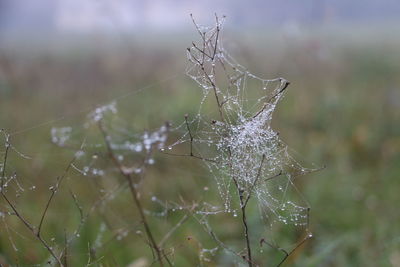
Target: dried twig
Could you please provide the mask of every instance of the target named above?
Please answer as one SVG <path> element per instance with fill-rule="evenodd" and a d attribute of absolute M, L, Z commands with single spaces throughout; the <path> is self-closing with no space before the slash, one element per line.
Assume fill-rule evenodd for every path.
<path fill-rule="evenodd" d="M 277 264 L 277 267 L 281 266 L 287 259 L 290 255 L 307 241 L 312 238 L 312 236 L 309 232 L 304 238 L 304 239 L 297 244 L 292 250 L 288 251 L 282 248 L 272 244 L 268 242 L 263 238 L 260 241 L 260 247 L 264 243 L 271 247 L 272 248 L 276 249 L 283 253 L 284 255 L 283 259 Z"/>
<path fill-rule="evenodd" d="M 162 251 L 157 244 L 153 235 L 150 227 L 147 221 L 142 204 L 139 198 L 137 190 L 133 182 L 133 178 L 131 173 L 125 171 L 123 166 L 120 163 L 116 157 L 110 143 L 109 138 L 107 134 L 101 119 L 98 124 L 100 130 L 104 138 L 105 143 L 107 148 L 108 154 L 110 158 L 114 164 L 118 169 L 123 177 L 127 180 L 130 191 L 135 205 L 138 211 L 145 229 L 146 234 L 151 244 L 152 249 L 154 250 L 157 256 L 157 260 L 159 261 L 160 266 L 164 266 L 163 262 L 163 258 Z"/>
<path fill-rule="evenodd" d="M 59 265 L 63 267 L 64 265 L 59 257 L 55 253 L 53 249 L 41 235 L 40 232 L 41 228 L 46 212 L 43 213 L 39 225 L 38 230 L 19 212 L 17 208 L 6 195 L 3 189 L 3 183 L 1 188 L 0 193 L 11 209 L 13 210 L 14 214 L 25 226 L 40 242 L 46 249 Z M 7 164 L 8 153 L 5 153 L 5 156 L 3 160 L 2 181 L 4 181 Z M 1 131 L 5 133 L 6 139 L 6 152 L 10 146 L 10 136 L 3 130 Z M 46 206 L 45 211 L 47 211 L 49 205 L 49 201 Z M 67 166 L 67 171 L 69 168 Z"/>

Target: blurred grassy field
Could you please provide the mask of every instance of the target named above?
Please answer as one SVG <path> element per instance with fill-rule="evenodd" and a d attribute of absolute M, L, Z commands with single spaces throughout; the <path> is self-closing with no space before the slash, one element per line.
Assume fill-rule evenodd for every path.
<path fill-rule="evenodd" d="M 398 209 L 400 181 L 400 39 L 387 31 L 348 29 L 344 31 L 304 31 L 301 35 L 269 34 L 262 32 L 228 32 L 225 38 L 226 48 L 240 63 L 259 76 L 267 78 L 283 77 L 292 82 L 275 115 L 273 124 L 283 138 L 307 164 L 327 165 L 324 171 L 301 178 L 298 184 L 311 206 L 311 227 L 314 237 L 298 250 L 288 262 L 288 266 L 400 266 L 400 213 Z M 23 159 L 14 152 L 10 159 L 9 168 L 16 171 L 26 187 L 35 184 L 36 190 L 27 190 L 15 201 L 26 216 L 34 222 L 38 220 L 49 195 L 49 188 L 67 165 L 73 152 L 55 147 L 50 141 L 50 128 L 67 125 L 82 130 L 86 114 L 95 106 L 119 97 L 120 116 L 129 122 L 129 129 L 139 131 L 156 127 L 166 120 L 173 122 L 181 122 L 185 113 L 196 114 L 201 92 L 191 80 L 183 75 L 186 62 L 185 49 L 190 43 L 192 35 L 173 37 L 164 34 L 156 37 L 145 36 L 135 39 L 106 40 L 98 36 L 48 42 L 4 42 L 0 50 L 0 127 L 15 133 L 12 137 L 13 146 L 33 159 Z M 152 258 L 138 231 L 141 229 L 127 190 L 123 190 L 108 204 L 91 214 L 79 238 L 74 241 L 69 253 L 71 266 L 83 266 L 90 258 L 105 266 L 125 266 L 133 262 Z M 143 198 L 149 210 L 161 210 L 151 199 L 153 195 L 179 202 L 183 199 L 189 202 L 205 197 L 204 186 L 211 188 L 206 194 L 210 199 L 217 198 L 214 182 L 200 163 L 187 159 L 173 163 L 172 159 L 158 156 L 156 165 L 150 169 L 143 188 Z M 79 223 L 79 214 L 69 194 L 70 188 L 77 196 L 85 212 L 100 194 L 91 189 L 98 181 L 71 173 L 54 201 L 45 224 L 45 237 L 62 245 L 65 232 L 72 233 Z M 24 266 L 46 262 L 47 254 L 15 218 L 7 217 L 0 228 L 0 263 Z M 199 247 L 195 241 L 188 241 L 189 236 L 203 244 L 207 248 L 216 247 L 193 219 L 189 219 L 174 235 L 169 245 L 176 247 L 175 258 L 177 266 L 189 266 L 197 264 Z M 165 217 L 152 219 L 157 226 L 157 236 L 161 236 L 180 220 L 184 213 L 177 212 Z M 225 223 L 220 230 L 224 239 L 240 243 L 241 227 L 228 218 L 223 218 Z M 213 258 L 206 266 L 225 265 L 228 258 Z M 119 183 L 116 179 L 102 179 L 102 186 L 111 187 Z M 128 235 L 119 240 L 113 235 L 124 232 Z M 277 253 L 271 251 L 265 258 L 273 259 Z M 7 208 L 3 200 L 0 211 L 5 212 Z M 19 251 L 12 249 L 13 242 Z"/>

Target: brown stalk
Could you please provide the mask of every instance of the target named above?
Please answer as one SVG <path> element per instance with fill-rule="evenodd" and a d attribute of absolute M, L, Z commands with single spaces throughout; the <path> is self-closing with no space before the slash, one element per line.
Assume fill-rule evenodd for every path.
<path fill-rule="evenodd" d="M 287 259 L 290 255 L 300 247 L 307 241 L 312 238 L 312 236 L 311 234 L 307 234 L 302 241 L 299 242 L 292 250 L 288 251 L 282 248 L 272 244 L 268 242 L 263 238 L 260 241 L 260 247 L 264 243 L 271 247 L 272 248 L 276 249 L 282 252 L 284 255 L 283 259 L 278 263 L 277 267 L 281 266 Z"/>
<path fill-rule="evenodd" d="M 116 157 L 111 147 L 111 145 L 108 139 L 106 131 L 101 121 L 100 120 L 98 124 L 101 132 L 104 138 L 108 153 L 110 158 L 119 171 L 122 176 L 127 180 L 130 191 L 135 205 L 138 211 L 145 229 L 146 235 L 150 242 L 152 248 L 155 252 L 159 261 L 159 264 L 161 267 L 164 266 L 163 261 L 163 255 L 162 251 L 157 244 L 151 230 L 146 218 L 143 207 L 138 195 L 138 192 L 133 182 L 133 178 L 131 173 L 124 171 L 125 168 L 120 163 Z"/>
<path fill-rule="evenodd" d="M 36 231 L 35 227 L 20 213 L 16 207 L 6 195 L 3 189 L 3 182 L 5 178 L 5 173 L 7 162 L 8 155 L 8 150 L 11 144 L 10 143 L 10 136 L 2 130 L 0 131 L 3 131 L 6 137 L 6 151 L 5 156 L 3 160 L 2 181 L 2 186 L 0 189 L 0 193 L 11 209 L 13 210 L 14 214 L 25 226 L 40 242 L 61 267 L 64 267 L 64 265 L 60 259 L 61 258 L 57 257 L 54 251 L 51 247 L 43 238 L 40 233 L 41 226 L 43 222 L 45 213 L 42 216 L 41 221 L 38 228 L 38 231 Z M 45 210 L 47 210 L 49 205 L 49 202 L 46 206 Z M 67 169 L 69 168 L 68 166 Z"/>
<path fill-rule="evenodd" d="M 284 85 L 280 88 L 278 92 L 276 93 L 267 101 L 266 102 L 261 109 L 261 110 L 256 113 L 252 118 L 255 118 L 263 112 L 268 105 L 269 104 L 270 104 L 273 99 L 274 99 L 280 94 L 284 91 L 286 90 L 286 89 L 290 84 L 290 82 L 289 81 L 285 81 Z"/>

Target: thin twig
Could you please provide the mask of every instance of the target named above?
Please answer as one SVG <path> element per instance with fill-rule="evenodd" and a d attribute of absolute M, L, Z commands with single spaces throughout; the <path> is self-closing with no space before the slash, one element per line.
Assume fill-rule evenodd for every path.
<path fill-rule="evenodd" d="M 188 132 L 190 139 L 190 156 L 193 156 L 193 138 L 188 122 L 188 114 L 185 114 L 185 122 Z"/>
<path fill-rule="evenodd" d="M 63 267 L 64 266 L 60 259 L 55 254 L 53 250 L 48 244 L 41 236 L 41 235 L 36 232 L 34 226 L 28 222 L 28 220 L 23 217 L 19 212 L 16 207 L 8 198 L 5 194 L 4 190 L 0 190 L 0 194 L 1 194 L 3 198 L 8 204 L 13 211 L 15 216 L 23 223 L 26 227 L 42 244 L 61 267 Z M 3 164 L 2 177 L 5 177 L 5 173 L 7 164 L 8 153 L 5 153 L 5 157 L 3 161 Z M 7 138 L 6 139 L 6 151 L 10 146 L 10 142 L 9 138 L 10 136 L 3 130 L 2 130 L 5 134 Z"/>
<path fill-rule="evenodd" d="M 101 119 L 98 124 L 101 132 L 104 138 L 105 143 L 107 148 L 108 154 L 110 158 L 118 169 L 123 177 L 127 180 L 128 184 L 131 194 L 140 216 L 144 226 L 146 234 L 150 242 L 152 247 L 155 251 L 157 255 L 159 261 L 159 265 L 162 267 L 164 266 L 162 252 L 154 238 L 149 225 L 146 218 L 141 202 L 138 196 L 138 193 L 133 182 L 133 178 L 131 173 L 126 172 L 116 157 L 112 148 L 108 137 L 105 129 L 103 125 Z"/>
<path fill-rule="evenodd" d="M 245 208 L 246 207 L 251 197 L 251 194 L 259 179 L 261 175 L 263 164 L 265 160 L 265 154 L 263 154 L 262 157 L 259 169 L 256 177 L 253 182 L 253 183 L 250 188 L 246 199 L 244 203 Z"/>
<path fill-rule="evenodd" d="M 273 248 L 278 250 L 285 254 L 284 258 L 278 263 L 277 267 L 280 267 L 295 250 L 296 250 L 307 241 L 312 238 L 312 234 L 308 233 L 303 240 L 296 245 L 292 250 L 288 252 L 288 251 L 280 247 L 274 245 L 268 242 L 263 238 L 261 239 L 260 243 L 261 247 L 263 243 L 264 243 Z"/>
<path fill-rule="evenodd" d="M 200 35 L 203 39 L 204 41 L 205 39 L 205 37 L 203 37 L 203 34 L 200 29 L 198 25 L 194 19 L 194 18 L 193 14 L 190 14 L 190 16 L 195 27 Z"/>
<path fill-rule="evenodd" d="M 214 60 L 217 50 L 219 35 L 220 29 L 219 20 L 217 14 L 215 14 L 216 22 L 216 34 L 214 48 L 212 59 L 213 60 Z"/>
<path fill-rule="evenodd" d="M 165 151 L 161 153 L 171 156 L 184 157 L 192 157 L 197 159 L 206 161 L 214 163 L 219 163 L 216 160 L 210 159 L 195 155 L 185 154 L 177 154 L 166 152 Z"/>
<path fill-rule="evenodd" d="M 5 150 L 2 167 L 0 191 L 3 191 L 4 188 L 5 172 L 8 156 L 8 153 L 11 146 L 9 140 L 10 136 L 9 134 L 4 131 L 6 130 L 1 129 L 0 132 L 4 132 L 3 133 L 5 137 Z"/>
<path fill-rule="evenodd" d="M 286 80 L 282 79 L 281 78 L 281 82 L 284 82 L 283 86 L 281 86 L 281 87 L 277 93 L 276 93 L 270 98 L 266 102 L 263 106 L 260 111 L 259 111 L 252 117 L 253 119 L 255 118 L 262 113 L 271 102 L 274 99 L 284 91 L 290 84 L 290 82 Z"/>
<path fill-rule="evenodd" d="M 16 216 L 30 231 L 42 244 L 48 251 L 51 255 L 57 262 L 60 266 L 64 266 L 60 260 L 55 254 L 53 250 L 41 236 L 36 234 L 35 228 L 20 214 L 16 208 L 7 197 L 2 190 L 0 193 L 5 200 L 13 211 Z"/>
<path fill-rule="evenodd" d="M 284 174 L 285 174 L 287 173 L 283 173 L 281 169 L 278 174 L 274 175 L 264 179 L 264 181 L 266 181 L 271 180 L 280 176 Z"/>
<path fill-rule="evenodd" d="M 217 104 L 219 113 L 222 121 L 225 121 L 223 113 L 222 108 L 221 102 L 218 95 L 218 90 L 216 85 L 207 72 L 206 72 L 204 64 L 204 60 L 202 61 L 196 58 L 196 57 L 189 48 L 188 51 L 191 55 L 192 57 L 200 67 L 204 75 L 204 76 L 209 82 L 213 89 L 214 94 Z M 216 51 L 217 41 L 219 34 L 218 35 L 219 29 L 218 25 L 217 27 L 217 34 L 216 38 L 215 47 L 213 47 L 213 50 Z M 206 53 L 205 48 L 202 49 L 204 50 L 199 49 L 200 52 L 203 56 L 203 60 Z M 201 35 L 201 32 L 198 27 L 198 26 L 194 20 L 192 21 L 195 23 L 196 27 L 200 33 Z M 212 58 L 213 63 L 214 61 L 215 53 Z M 203 38 L 203 43 L 205 40 L 205 36 L 201 38 Z M 193 15 L 192 18 L 193 20 Z"/>
<path fill-rule="evenodd" d="M 192 46 L 201 53 L 208 57 L 209 59 L 213 60 L 213 57 L 212 57 L 199 48 L 197 46 L 194 42 L 192 42 Z M 189 49 L 191 48 L 188 48 L 189 52 L 190 51 Z"/>
<path fill-rule="evenodd" d="M 198 220 L 194 215 L 193 212 L 190 212 L 191 215 L 203 226 L 206 231 L 219 247 L 223 248 L 225 250 L 230 252 L 234 255 L 235 255 L 239 258 L 243 259 L 247 262 L 249 262 L 249 260 L 245 257 L 243 258 L 239 253 L 235 251 L 231 248 L 221 241 L 215 233 L 207 223 L 202 223 L 199 218 Z"/>
<path fill-rule="evenodd" d="M 249 229 L 247 221 L 246 212 L 246 205 L 245 207 L 241 202 L 242 220 L 245 232 L 245 236 L 247 249 L 248 265 L 250 267 L 254 266 L 253 265 L 252 260 L 252 254 L 251 250 L 249 233 Z"/>
<path fill-rule="evenodd" d="M 39 236 L 41 235 L 41 231 L 45 216 L 46 216 L 48 209 L 51 203 L 61 184 L 61 183 L 67 174 L 69 170 L 75 161 L 76 160 L 76 156 L 74 156 L 74 157 L 70 162 L 64 171 L 63 175 L 58 178 L 55 186 L 51 187 L 51 190 L 52 192 L 47 202 L 44 210 L 41 217 L 40 222 L 38 226 L 38 229 L 36 234 Z"/>
<path fill-rule="evenodd" d="M 250 244 L 249 229 L 247 221 L 246 211 L 247 205 L 247 200 L 245 205 L 245 201 L 243 197 L 244 190 L 240 187 L 238 182 L 233 171 L 233 166 L 231 158 L 232 157 L 232 153 L 230 148 L 228 148 L 229 162 L 229 166 L 231 170 L 232 175 L 231 176 L 238 193 L 240 203 L 242 218 L 242 222 L 244 230 L 245 242 L 246 240 L 247 259 L 244 255 L 242 258 L 246 260 L 248 262 L 248 266 L 251 267 L 253 266 L 252 257 L 251 245 Z"/>
<path fill-rule="evenodd" d="M 313 169 L 308 171 L 304 171 L 298 172 L 292 174 L 288 172 L 283 172 L 281 169 L 277 174 L 270 177 L 264 179 L 264 181 L 268 181 L 278 177 L 282 175 L 289 175 L 293 178 L 300 176 L 301 176 L 313 173 L 318 172 L 325 169 L 326 167 L 325 165 L 317 169 Z"/>

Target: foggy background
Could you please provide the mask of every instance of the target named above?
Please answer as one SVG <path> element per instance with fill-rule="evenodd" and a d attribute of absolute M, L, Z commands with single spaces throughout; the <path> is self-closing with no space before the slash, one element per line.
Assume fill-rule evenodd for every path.
<path fill-rule="evenodd" d="M 94 31 L 104 32 L 111 31 L 119 31 L 136 32 L 154 30 L 183 30 L 191 26 L 188 22 L 188 16 L 191 12 L 199 19 L 204 20 L 209 18 L 212 13 L 224 14 L 229 17 L 231 27 L 247 28 L 252 27 L 283 27 L 289 24 L 297 24 L 303 26 L 322 26 L 342 24 L 381 24 L 399 22 L 400 18 L 400 2 L 395 0 L 357 0 L 353 1 L 343 0 L 311 0 L 297 1 L 291 0 L 273 1 L 269 0 L 239 1 L 212 1 L 156 0 L 152 1 L 118 0 L 111 1 L 103 0 L 67 0 L 0 0 L 0 29 L 2 34 L 7 33 L 21 34 L 28 33 L 35 35 L 48 35 L 56 33 L 87 32 Z"/>

